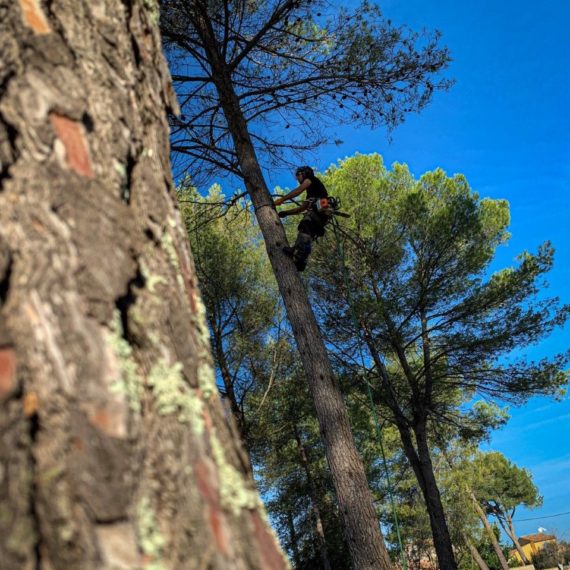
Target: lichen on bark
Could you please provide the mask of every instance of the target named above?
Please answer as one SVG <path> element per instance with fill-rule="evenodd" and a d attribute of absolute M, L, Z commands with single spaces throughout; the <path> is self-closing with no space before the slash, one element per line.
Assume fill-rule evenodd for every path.
<path fill-rule="evenodd" d="M 123 394 L 126 398 L 129 406 L 133 412 L 140 413 L 141 409 L 141 399 L 143 391 L 143 385 L 141 377 L 139 375 L 138 368 L 133 356 L 133 349 L 124 337 L 124 333 L 119 312 L 115 310 L 108 336 L 108 341 L 117 361 L 119 371 L 119 375 L 111 386 L 111 390 L 115 393 Z"/>
<path fill-rule="evenodd" d="M 185 380 L 183 376 L 183 365 L 179 362 L 170 365 L 164 357 L 153 366 L 149 374 L 148 383 L 152 387 L 156 403 L 156 410 L 159 415 L 175 415 L 178 421 L 182 423 L 189 423 L 196 435 L 202 435 L 204 431 L 204 405 L 199 395 Z"/>

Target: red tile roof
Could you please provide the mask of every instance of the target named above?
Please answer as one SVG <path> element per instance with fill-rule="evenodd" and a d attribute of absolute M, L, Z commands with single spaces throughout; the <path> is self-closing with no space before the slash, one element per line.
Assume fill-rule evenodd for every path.
<path fill-rule="evenodd" d="M 522 546 L 526 544 L 533 543 L 548 541 L 557 539 L 554 535 L 549 535 L 542 533 L 535 533 L 537 534 L 532 534 L 519 537 L 519 542 Z"/>

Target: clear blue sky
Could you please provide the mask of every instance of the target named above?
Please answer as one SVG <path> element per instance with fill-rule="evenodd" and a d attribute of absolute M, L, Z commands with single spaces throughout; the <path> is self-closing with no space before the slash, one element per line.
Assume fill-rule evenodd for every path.
<path fill-rule="evenodd" d="M 435 100 L 419 115 L 414 115 L 393 133 L 393 141 L 389 143 L 384 132 L 346 129 L 336 131 L 345 144 L 322 148 L 311 162 L 321 171 L 338 159 L 356 153 L 380 152 L 388 165 L 395 161 L 406 162 L 417 176 L 440 165 L 450 174 L 460 172 L 466 175 L 472 187 L 483 196 L 506 199 L 510 202 L 512 219 L 510 244 L 499 252 L 497 266 L 507 266 L 524 249 L 535 250 L 540 243 L 551 239 L 557 251 L 555 267 L 550 276 L 550 293 L 570 303 L 570 239 L 569 235 L 570 145 L 568 133 L 570 126 L 570 46 L 568 30 L 570 3 L 559 0 L 528 1 L 452 0 L 387 0 L 380 3 L 387 18 L 416 28 L 440 29 L 454 59 L 448 74 L 457 81 L 450 91 L 436 95 Z M 536 398 L 523 408 L 511 410 L 512 418 L 507 427 L 493 434 L 489 447 L 500 451 L 518 464 L 531 470 L 544 498 L 544 507 L 530 511 L 520 509 L 514 519 L 539 518 L 516 523 L 518 534 L 534 533 L 541 526 L 570 541 L 570 514 L 553 518 L 540 518 L 570 511 L 570 399 L 560 403 Z M 527 352 L 537 358 L 568 349 L 570 326 Z M 280 185 L 294 185 L 294 181 L 279 176 Z"/>

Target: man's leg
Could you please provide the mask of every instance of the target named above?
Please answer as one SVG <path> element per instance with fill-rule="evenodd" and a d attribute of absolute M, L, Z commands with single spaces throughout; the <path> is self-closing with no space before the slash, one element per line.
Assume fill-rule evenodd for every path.
<path fill-rule="evenodd" d="M 306 266 L 307 260 L 311 252 L 311 246 L 312 238 L 310 234 L 299 231 L 293 247 L 284 247 L 283 250 L 286 254 L 292 257 L 298 270 L 303 271 Z"/>

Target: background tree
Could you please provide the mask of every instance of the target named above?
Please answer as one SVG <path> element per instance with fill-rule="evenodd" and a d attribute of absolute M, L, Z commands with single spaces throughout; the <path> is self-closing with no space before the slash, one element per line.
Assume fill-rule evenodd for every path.
<path fill-rule="evenodd" d="M 477 395 L 521 404 L 535 394 L 558 395 L 569 378 L 563 368 L 567 360 L 566 354 L 535 362 L 511 356 L 516 348 L 521 355 L 525 347 L 535 343 L 568 318 L 568 306 L 560 307 L 557 299 L 538 297 L 543 277 L 553 265 L 553 250 L 549 243 L 541 246 L 536 254 L 521 253 L 515 266 L 487 275 L 496 248 L 507 240 L 508 206 L 505 201 L 478 198 L 460 174 L 449 179 L 441 169 L 425 174 L 416 182 L 404 165 L 397 165 L 388 173 L 378 155 L 351 158 L 328 171 L 325 182 L 332 194 L 341 198 L 353 217 L 345 223 L 345 266 L 349 271 L 352 302 L 349 308 L 342 268 L 337 257 L 329 255 L 335 244 L 326 242 L 314 288 L 322 299 L 321 318 L 327 334 L 339 342 L 355 343 L 351 309 L 358 315 L 361 337 L 375 368 L 380 399 L 389 407 L 393 424 L 397 426 L 407 458 L 415 472 L 428 509 L 435 547 L 441 567 L 454 567 L 452 546 L 430 452 L 430 433 L 437 433 L 438 425 L 452 424 L 466 436 L 480 436 L 490 427 L 487 407 L 479 404 L 466 408 L 463 404 Z"/>
<path fill-rule="evenodd" d="M 271 335 L 259 335 L 258 318 L 246 317 L 252 307 L 263 307 L 262 299 L 268 292 L 259 273 L 260 246 L 251 236 L 256 224 L 244 208 L 240 214 L 224 213 L 226 201 L 217 186 L 205 198 L 186 191 L 179 193 L 182 208 L 195 244 L 193 248 L 208 310 L 214 315 L 223 313 L 229 341 L 224 348 L 231 359 L 235 353 L 241 356 L 236 361 L 250 363 L 240 371 L 250 401 L 240 400 L 240 412 L 253 432 L 245 432 L 246 443 L 255 453 L 257 477 L 268 499 L 268 508 L 279 529 L 283 544 L 289 551 L 296 567 L 343 567 L 350 563 L 342 555 L 344 543 L 339 537 L 339 515 L 330 509 L 335 501 L 328 473 L 319 453 L 318 430 L 309 399 L 284 330 L 281 342 L 281 366 L 278 374 L 254 374 L 258 370 L 264 370 L 273 350 L 271 343 L 265 344 L 262 339 Z M 467 558 L 473 557 L 482 570 L 500 566 L 497 550 L 506 568 L 507 562 L 496 528 L 488 521 L 484 501 L 479 507 L 490 532 L 486 534 L 474 509 L 472 496 L 497 497 L 492 472 L 497 471 L 482 461 L 487 455 L 473 453 L 473 448 L 457 442 L 460 433 L 455 426 L 439 426 L 447 444 L 444 454 L 436 447 L 431 451 L 455 550 L 460 567 L 465 567 Z M 340 348 L 335 354 L 335 368 L 348 404 L 352 428 L 359 448 L 363 454 L 369 480 L 374 489 L 383 522 L 389 530 L 387 536 L 389 543 L 395 545 L 394 558 L 398 557 L 395 527 L 383 480 L 385 476 L 365 396 L 365 379 L 373 380 L 373 373 L 362 359 Z M 420 560 L 433 558 L 433 543 L 424 501 L 405 457 L 399 450 L 397 430 L 386 431 L 392 477 L 397 483 L 397 507 L 409 568 L 419 567 Z M 279 306 L 269 302 L 266 322 L 279 321 Z M 487 412 L 492 426 L 499 422 L 490 406 Z M 224 358 L 215 361 L 223 377 Z M 209 316 L 210 327 L 216 318 Z M 226 387 L 222 385 L 222 393 L 227 395 Z M 499 421 L 504 415 L 498 409 Z M 251 334 L 254 342 L 247 342 Z"/>
<path fill-rule="evenodd" d="M 267 397 L 267 386 L 258 386 L 257 394 L 250 400 L 252 421 L 251 440 L 252 457 L 271 518 L 276 521 L 276 526 L 283 545 L 289 553 L 297 569 L 318 567 L 325 569 L 351 567 L 347 546 L 342 537 L 339 512 L 335 505 L 333 488 L 319 437 L 318 423 L 313 410 L 309 393 L 292 349 L 290 347 L 283 371 Z"/>
<path fill-rule="evenodd" d="M 561 564 L 564 566 L 570 563 L 570 544 L 566 541 L 561 541 L 557 543 L 548 543 L 537 553 L 532 557 L 532 562 L 538 570 L 545 570 L 549 568 L 554 568 Z"/>
<path fill-rule="evenodd" d="M 0 252 L 0 554 L 2 569 L 96 570 L 155 568 L 286 568 L 286 562 L 266 524 L 259 498 L 241 469 L 238 457 L 239 442 L 231 437 L 216 390 L 204 314 L 193 267 L 171 189 L 166 107 L 175 108 L 169 77 L 161 52 L 155 4 L 136 0 L 129 2 L 52 2 L 3 2 L 0 9 Z"/>
<path fill-rule="evenodd" d="M 265 254 L 258 238 L 258 230 L 244 200 L 234 206 L 229 206 L 219 186 L 214 185 L 206 196 L 201 197 L 193 187 L 184 182 L 178 189 L 178 199 L 192 248 L 212 341 L 213 353 L 221 382 L 221 393 L 228 402 L 245 444 L 247 440 L 248 423 L 244 410 L 246 398 L 260 377 L 275 378 L 283 351 L 280 331 L 283 318 L 282 306 L 279 302 L 274 279 L 265 258 Z"/>
<path fill-rule="evenodd" d="M 323 86 L 306 82 L 304 97 L 297 105 L 324 104 L 324 98 L 336 88 L 335 97 L 354 98 L 354 104 L 368 113 L 367 122 L 398 122 L 398 106 L 405 100 L 410 108 L 419 108 L 428 100 L 433 88 L 429 78 L 447 64 L 448 55 L 431 41 L 423 48 L 416 49 L 413 37 L 409 38 L 401 31 L 379 23 L 378 13 L 366 4 L 354 14 L 355 23 L 348 23 L 346 14 L 341 14 L 342 31 L 331 23 L 331 30 L 339 30 L 338 36 L 321 33 L 312 17 L 319 3 L 295 0 L 273 0 L 264 4 L 245 1 L 171 0 L 163 4 L 162 20 L 167 49 L 178 79 L 183 79 L 184 87 L 179 91 L 185 115 L 187 101 L 200 100 L 200 109 L 188 111 L 189 126 L 184 127 L 181 148 L 200 163 L 199 173 L 209 164 L 237 175 L 242 179 L 252 202 L 310 386 L 354 564 L 357 568 L 373 566 L 387 568 L 389 560 L 381 539 L 361 461 L 352 440 L 347 414 L 316 322 L 301 281 L 292 261 L 281 251 L 287 240 L 276 214 L 257 154 L 270 141 L 261 139 L 253 124 L 256 118 L 268 120 L 276 97 L 273 88 L 308 76 L 319 77 Z M 269 90 L 258 99 L 262 107 L 250 106 L 247 99 L 256 86 L 253 78 L 266 77 L 272 69 L 284 71 L 280 76 L 270 76 Z M 277 113 L 283 112 L 286 106 L 280 104 Z"/>
<path fill-rule="evenodd" d="M 525 564 L 530 563 L 519 543 L 514 527 L 513 518 L 518 506 L 524 506 L 528 508 L 537 507 L 542 504 L 542 498 L 532 480 L 531 474 L 525 469 L 519 468 L 500 453 L 495 452 L 479 453 L 471 463 L 470 468 L 477 482 L 477 489 L 475 493 L 479 502 L 489 516 L 494 516 L 514 545 Z"/>

